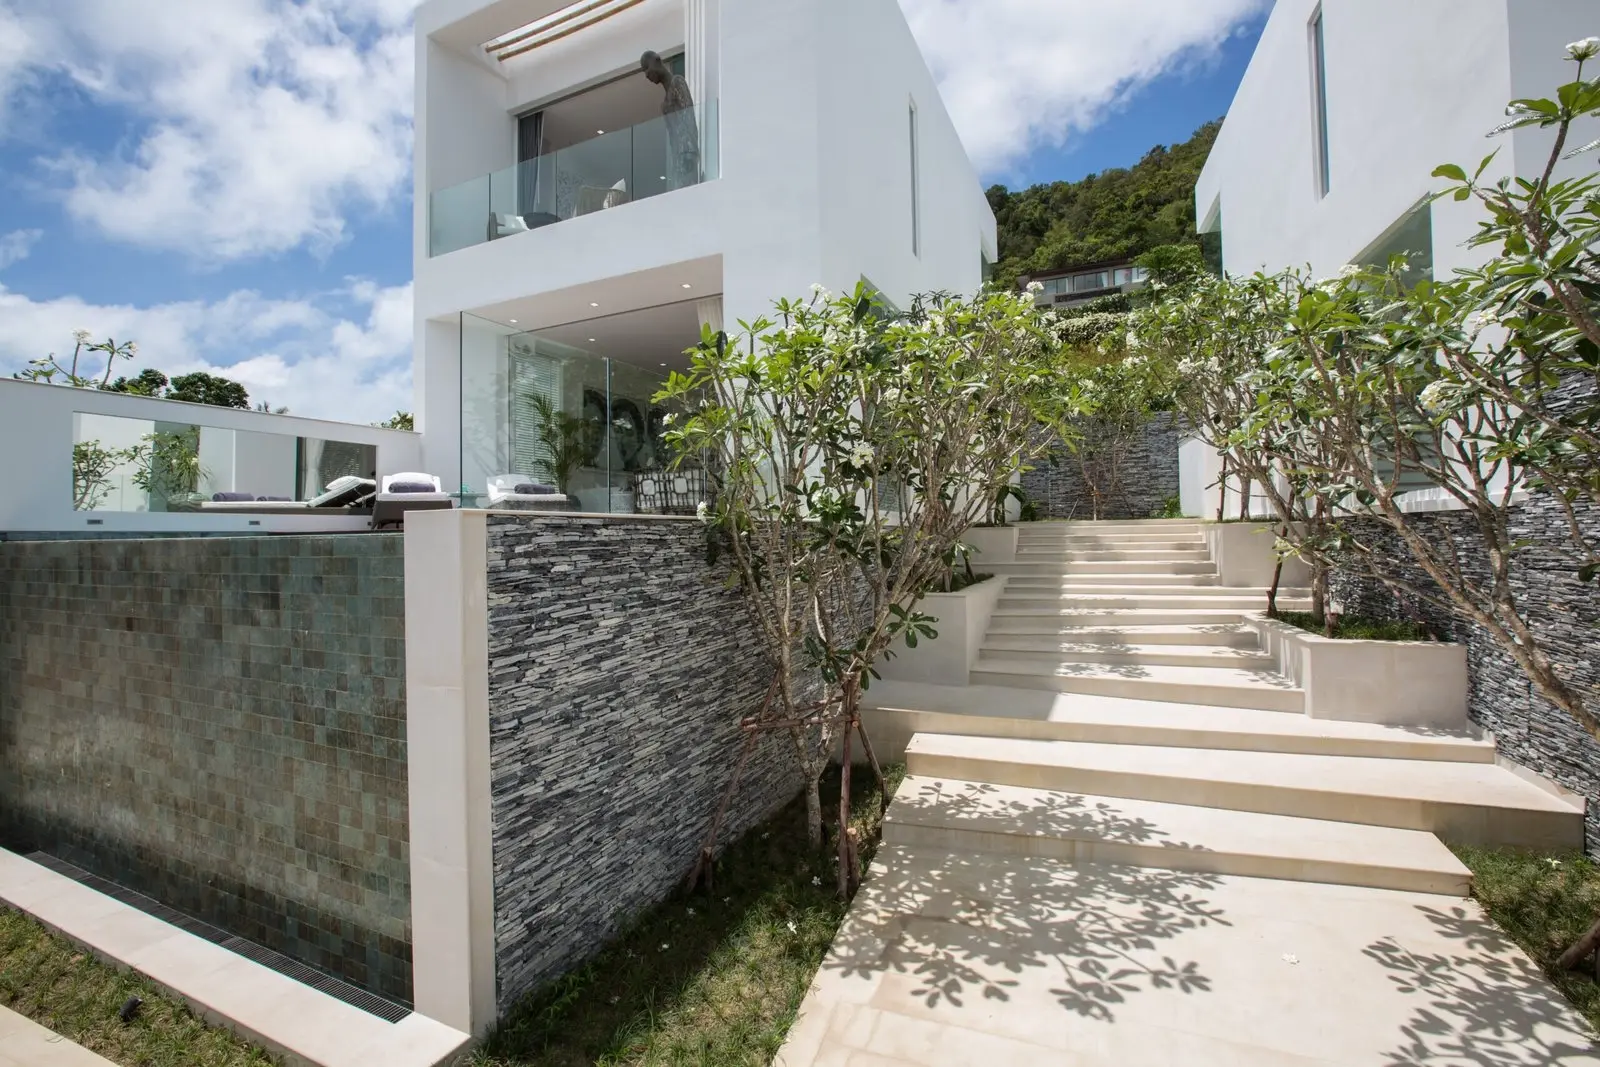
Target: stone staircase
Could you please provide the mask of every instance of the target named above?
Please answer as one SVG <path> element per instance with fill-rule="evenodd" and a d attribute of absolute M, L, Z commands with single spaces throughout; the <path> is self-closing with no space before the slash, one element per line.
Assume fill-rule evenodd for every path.
<path fill-rule="evenodd" d="M 991 565 L 1005 586 L 971 677 L 971 683 L 1295 712 L 1303 710 L 1304 693 L 1280 675 L 1242 618 L 1264 608 L 1267 589 L 1222 587 L 1198 522 L 1151 520 L 1139 522 L 1035 523 L 1020 527 L 1016 562 Z M 1290 611 L 1308 606 L 1307 590 L 1280 589 L 1279 603 Z"/>
<path fill-rule="evenodd" d="M 1472 877 L 1444 842 L 1558 851 L 1582 847 L 1583 804 L 1550 785 L 1498 763 L 1492 739 L 1465 734 L 1309 718 L 1302 714 L 1303 693 L 1276 672 L 1243 618 L 1264 606 L 1265 590 L 1223 587 L 1198 523 L 1152 522 L 1032 524 L 1021 529 L 1016 563 L 986 564 L 1006 581 L 967 688 L 879 682 L 868 693 L 873 729 L 904 742 L 908 776 L 885 822 L 885 841 L 910 848 L 1128 865 L 1464 896 Z M 1283 590 L 1279 602 L 1291 609 L 1307 605 L 1306 590 Z"/>

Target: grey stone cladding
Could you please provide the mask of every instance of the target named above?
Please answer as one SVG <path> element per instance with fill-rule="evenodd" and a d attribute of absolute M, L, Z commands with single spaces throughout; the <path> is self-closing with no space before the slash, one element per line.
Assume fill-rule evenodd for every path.
<path fill-rule="evenodd" d="M 1590 855 L 1600 855 L 1600 746 L 1568 715 L 1538 695 L 1514 660 L 1479 626 L 1421 604 L 1402 604 L 1386 587 L 1369 578 L 1359 579 L 1349 573 L 1334 573 L 1330 590 L 1348 614 L 1397 619 L 1423 619 L 1441 635 L 1468 644 L 1470 681 L 1469 714 L 1474 721 L 1495 734 L 1500 754 L 1588 798 L 1586 845 Z M 1544 648 L 1568 682 L 1596 711 L 1600 707 L 1600 588 L 1578 581 L 1572 561 L 1559 550 L 1558 534 L 1566 521 L 1557 503 L 1537 492 L 1514 509 L 1512 535 L 1533 545 L 1519 555 L 1512 571 L 1514 596 Z M 1443 544 L 1447 530 L 1467 567 L 1485 560 L 1483 544 L 1470 520 L 1461 512 L 1437 512 L 1418 518 L 1434 544 Z M 1386 554 L 1395 573 L 1422 584 L 1428 579 L 1395 534 L 1376 520 L 1360 520 L 1362 539 L 1388 547 Z M 1600 513 L 1591 507 L 1579 511 L 1584 530 L 1600 532 Z"/>
<path fill-rule="evenodd" d="M 493 515 L 488 520 L 489 702 L 497 986 L 500 1010 L 589 957 L 641 910 L 667 897 L 684 880 L 744 742 L 737 722 L 758 710 L 770 680 L 762 645 L 740 593 L 725 586 L 725 570 L 707 565 L 705 528 L 692 520 Z M 801 785 L 785 740 L 772 735 L 753 755 L 722 838 L 724 843 L 791 800 Z"/>
<path fill-rule="evenodd" d="M 122 539 L 0 542 L 0 841 L 22 851 L 43 850 L 207 922 L 394 1000 L 410 1003 L 411 983 L 402 541 L 399 535 Z"/>
<path fill-rule="evenodd" d="M 1121 492 L 1112 494 L 1101 517 L 1108 519 L 1142 519 L 1158 515 L 1167 499 L 1179 495 L 1179 447 L 1182 435 L 1174 414 L 1160 412 L 1147 425 L 1123 463 Z M 1040 508 L 1042 518 L 1083 520 L 1093 518 L 1093 498 L 1084 480 L 1078 458 L 1063 444 L 1058 442 L 1048 457 L 1037 461 L 1035 469 L 1022 475 L 1022 488 Z"/>

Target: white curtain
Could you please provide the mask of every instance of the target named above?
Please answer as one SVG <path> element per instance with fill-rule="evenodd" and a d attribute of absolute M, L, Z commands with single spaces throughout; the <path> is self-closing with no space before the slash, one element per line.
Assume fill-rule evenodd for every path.
<path fill-rule="evenodd" d="M 721 295 L 697 300 L 696 305 L 698 320 L 702 327 L 709 326 L 713 333 L 724 331 L 724 318 L 723 299 Z"/>

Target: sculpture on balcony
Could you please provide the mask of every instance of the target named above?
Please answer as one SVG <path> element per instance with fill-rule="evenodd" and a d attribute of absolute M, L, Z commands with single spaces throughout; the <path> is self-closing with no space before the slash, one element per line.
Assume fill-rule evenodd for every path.
<path fill-rule="evenodd" d="M 693 98 L 685 78 L 674 73 L 658 53 L 649 50 L 641 57 L 641 66 L 648 80 L 664 88 L 663 112 L 667 131 L 667 163 L 669 188 L 676 189 L 696 184 L 700 181 L 700 139 Z"/>

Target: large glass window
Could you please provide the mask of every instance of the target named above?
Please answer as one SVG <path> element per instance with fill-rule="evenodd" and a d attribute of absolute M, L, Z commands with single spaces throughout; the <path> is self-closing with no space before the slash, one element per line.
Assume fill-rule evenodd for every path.
<path fill-rule="evenodd" d="M 1327 104 L 1326 58 L 1323 8 L 1319 5 L 1310 23 L 1315 155 L 1318 194 L 1325 197 L 1331 189 L 1331 177 Z"/>
<path fill-rule="evenodd" d="M 920 256 L 920 179 L 918 118 L 917 109 L 914 102 L 909 107 L 909 137 L 912 249 L 914 255 Z"/>
<path fill-rule="evenodd" d="M 670 469 L 673 457 L 665 438 L 668 410 L 653 400 L 670 371 L 687 366 L 684 351 L 700 339 L 700 320 L 695 301 L 531 330 L 467 314 L 461 316 L 461 491 L 493 507 L 488 491 L 491 484 L 543 483 L 568 496 L 572 510 L 594 513 L 692 513 L 705 494 L 705 479 L 693 470 Z"/>

